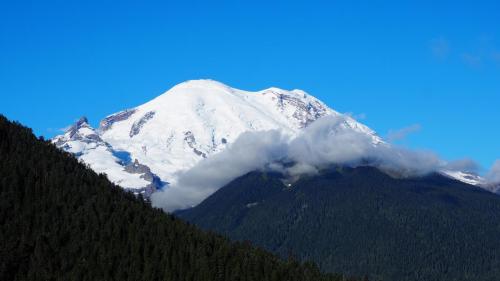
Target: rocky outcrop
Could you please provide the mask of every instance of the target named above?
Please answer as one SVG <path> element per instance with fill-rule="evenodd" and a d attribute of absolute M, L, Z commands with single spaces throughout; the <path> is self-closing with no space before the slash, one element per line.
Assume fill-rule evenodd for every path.
<path fill-rule="evenodd" d="M 154 117 L 155 113 L 154 111 L 149 111 L 151 112 L 148 112 L 142 117 L 132 125 L 129 135 L 131 138 L 139 133 L 142 127 L 146 124 L 148 120 L 152 119 Z"/>
<path fill-rule="evenodd" d="M 184 140 L 188 146 L 192 149 L 195 154 L 204 158 L 208 157 L 207 156 L 206 153 L 203 152 L 199 150 L 196 146 L 196 139 L 194 135 L 191 131 L 188 131 L 184 133 Z"/>
<path fill-rule="evenodd" d="M 274 96 L 272 99 L 276 101 L 276 105 L 283 114 L 288 116 L 291 120 L 295 120 L 298 124 L 299 128 L 304 128 L 314 121 L 320 118 L 329 114 L 328 108 L 324 105 L 316 100 L 308 100 L 306 93 L 299 94 L 293 95 L 289 93 L 283 93 L 279 90 L 273 90 L 271 89 L 263 94 L 270 94 Z"/>
<path fill-rule="evenodd" d="M 155 191 L 161 189 L 169 183 L 163 182 L 156 174 L 152 173 L 149 167 L 145 165 L 139 163 L 139 162 L 136 158 L 133 162 L 125 166 L 124 169 L 126 172 L 134 174 L 141 174 L 140 177 L 151 183 L 142 189 L 134 189 L 133 192 L 136 193 L 140 193 L 147 198 Z"/>
<path fill-rule="evenodd" d="M 136 109 L 129 109 L 122 111 L 109 116 L 100 121 L 99 129 L 102 133 L 103 132 L 111 128 L 114 123 L 126 120 L 133 114 L 136 112 Z"/>

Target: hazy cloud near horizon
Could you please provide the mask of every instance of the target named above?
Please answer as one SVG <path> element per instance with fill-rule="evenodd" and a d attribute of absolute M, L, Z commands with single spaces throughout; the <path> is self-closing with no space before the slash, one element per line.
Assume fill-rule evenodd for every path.
<path fill-rule="evenodd" d="M 434 58 L 442 62 L 447 61 L 458 61 L 472 69 L 483 69 L 494 65 L 500 63 L 500 51 L 498 47 L 495 43 L 496 42 L 494 37 L 483 34 L 477 38 L 469 38 L 469 39 L 466 45 L 455 42 L 452 49 L 449 39 L 442 36 L 434 38 L 429 41 L 429 49 Z"/>
<path fill-rule="evenodd" d="M 495 161 L 495 162 L 488 173 L 486 177 L 489 182 L 494 183 L 500 183 L 500 159 L 499 159 Z"/>
<path fill-rule="evenodd" d="M 452 161 L 446 164 L 445 169 L 455 171 L 461 171 L 471 173 L 477 173 L 480 169 L 479 163 L 478 165 L 474 160 L 467 158 L 466 159 L 462 159 L 454 161 Z"/>
<path fill-rule="evenodd" d="M 403 177 L 423 175 L 440 169 L 470 171 L 476 171 L 478 167 L 474 161 L 467 159 L 451 162 L 444 161 L 433 152 L 411 150 L 385 143 L 376 144 L 371 136 L 365 133 L 358 132 L 345 126 L 345 121 L 343 117 L 327 116 L 316 121 L 306 128 L 298 136 L 293 137 L 276 130 L 243 133 L 226 149 L 221 152 L 201 161 L 192 168 L 179 173 L 177 182 L 162 191 L 154 193 L 151 198 L 154 207 L 160 207 L 167 211 L 188 208 L 196 205 L 235 178 L 255 170 L 271 170 L 280 172 L 291 179 L 304 174 L 314 174 L 323 168 L 334 164 L 351 166 L 370 165 Z M 500 160 L 490 174 L 492 179 L 500 178 Z M 283 163 L 293 163 L 289 165 L 284 166 Z"/>
<path fill-rule="evenodd" d="M 259 169 L 264 168 L 266 164 L 274 162 L 278 160 L 286 155 L 286 144 L 288 137 L 276 130 L 271 131 L 251 132 L 245 132 L 238 137 L 233 144 L 221 152 L 201 161 L 192 168 L 180 173 L 177 183 L 170 186 L 163 191 L 157 192 L 152 195 L 151 199 L 154 206 L 162 208 L 167 211 L 186 208 L 196 205 L 218 189 L 232 180 L 248 172 Z"/>
<path fill-rule="evenodd" d="M 413 133 L 415 133 L 421 130 L 422 128 L 420 124 L 413 124 L 413 125 L 397 130 L 390 130 L 387 135 L 386 137 L 389 142 L 392 142 L 404 139 L 409 135 Z"/>

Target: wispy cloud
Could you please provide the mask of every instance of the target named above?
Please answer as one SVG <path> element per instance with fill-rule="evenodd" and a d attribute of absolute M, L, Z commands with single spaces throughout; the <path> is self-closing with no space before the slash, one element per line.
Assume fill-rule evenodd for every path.
<path fill-rule="evenodd" d="M 46 128 L 46 131 L 51 134 L 54 133 L 59 133 L 63 132 L 63 133 L 67 131 L 67 130 L 72 127 L 70 125 L 62 128 L 54 128 L 52 127 Z"/>
<path fill-rule="evenodd" d="M 392 142 L 404 139 L 409 135 L 413 133 L 415 133 L 421 130 L 421 128 L 422 128 L 420 124 L 414 124 L 412 125 L 401 129 L 395 130 L 390 130 L 388 133 L 386 137 L 389 142 Z"/>
<path fill-rule="evenodd" d="M 431 40 L 430 39 L 429 48 L 434 57 L 439 60 L 458 60 L 467 66 L 474 69 L 485 68 L 492 64 L 500 64 L 500 52 L 498 48 L 495 44 L 494 38 L 490 36 L 480 36 L 479 39 L 471 40 L 467 41 L 468 47 L 463 49 L 463 45 L 456 43 L 453 48 L 454 52 L 453 53 L 451 47 L 449 40 L 444 37 L 438 37 Z"/>
<path fill-rule="evenodd" d="M 365 113 L 361 113 L 345 112 L 347 113 L 343 113 L 348 116 L 349 116 L 354 119 L 357 120 L 363 120 L 367 118 L 367 115 Z"/>
<path fill-rule="evenodd" d="M 371 136 L 345 127 L 345 118 L 330 116 L 319 119 L 306 128 L 299 136 L 292 137 L 275 130 L 259 132 L 248 132 L 241 135 L 226 149 L 219 153 L 201 161 L 192 168 L 179 174 L 178 181 L 166 189 L 155 193 L 151 197 L 153 205 L 162 208 L 167 211 L 186 208 L 196 205 L 217 190 L 235 178 L 251 171 L 262 169 L 280 172 L 291 179 L 303 174 L 313 174 L 330 165 L 345 165 L 349 166 L 370 165 L 401 176 L 421 175 L 444 168 L 448 164 L 432 152 L 410 150 L 385 143 L 375 145 Z M 456 164 L 461 167 L 465 164 Z"/>
<path fill-rule="evenodd" d="M 493 183 L 500 183 L 500 159 L 497 159 L 491 168 L 487 175 L 487 180 Z"/>
<path fill-rule="evenodd" d="M 73 125 L 70 125 L 66 126 L 62 128 L 57 129 L 57 131 L 61 132 L 65 132 L 69 130 L 72 126 Z"/>
<path fill-rule="evenodd" d="M 445 169 L 455 171 L 461 171 L 471 173 L 477 173 L 480 169 L 480 165 L 472 159 L 466 158 L 447 163 Z"/>
<path fill-rule="evenodd" d="M 500 51 L 494 51 L 491 53 L 491 57 L 495 62 L 500 63 Z"/>
<path fill-rule="evenodd" d="M 462 59 L 464 63 L 465 63 L 469 66 L 476 68 L 480 67 L 482 63 L 482 59 L 480 55 L 476 55 L 469 53 L 463 53 L 461 56 Z"/>
<path fill-rule="evenodd" d="M 441 59 L 446 59 L 448 56 L 450 52 L 450 48 L 448 40 L 442 37 L 437 38 L 433 39 L 430 42 L 430 48 L 432 53 L 436 58 Z"/>
<path fill-rule="evenodd" d="M 221 152 L 201 161 L 191 169 L 180 173 L 177 183 L 173 184 L 164 190 L 153 194 L 151 200 L 156 207 L 160 207 L 168 211 L 190 207 L 197 204 L 221 187 L 233 179 L 246 173 L 255 170 L 265 167 L 266 164 L 271 163 L 285 156 L 287 147 L 288 137 L 276 130 L 270 130 L 272 131 L 248 132 L 242 134 L 226 149 Z"/>

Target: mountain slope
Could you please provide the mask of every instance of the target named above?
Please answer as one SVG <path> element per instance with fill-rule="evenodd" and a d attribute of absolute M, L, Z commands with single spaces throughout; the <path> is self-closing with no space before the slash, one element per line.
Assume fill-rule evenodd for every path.
<path fill-rule="evenodd" d="M 249 92 L 235 89 L 218 82 L 210 80 L 192 80 L 180 84 L 154 99 L 140 106 L 110 115 L 101 121 L 98 129 L 93 129 L 87 124 L 84 129 L 93 138 L 75 138 L 74 129 L 83 122 L 78 122 L 64 134 L 53 139 L 54 143 L 59 147 L 74 154 L 98 172 L 106 172 L 112 181 L 128 189 L 140 189 L 150 182 L 144 182 L 145 177 L 140 173 L 130 174 L 124 168 L 126 164 L 118 155 L 125 155 L 129 162 L 136 160 L 138 164 L 143 165 L 162 182 L 175 182 L 178 172 L 190 168 L 199 161 L 213 154 L 221 151 L 230 144 L 243 132 L 275 129 L 279 129 L 292 136 L 315 120 L 326 115 L 341 115 L 314 97 L 300 90 L 288 91 L 276 88 L 271 88 L 256 92 Z M 382 141 L 372 130 L 345 115 L 345 127 L 370 135 L 375 143 Z M 162 188 L 161 185 L 150 188 Z"/>
<path fill-rule="evenodd" d="M 227 280 L 345 280 L 339 276 L 320 274 L 316 267 L 310 264 L 301 265 L 292 260 L 285 262 L 262 250 L 252 247 L 247 243 L 231 243 L 219 236 L 204 232 L 156 209 L 152 208 L 141 199 L 125 192 L 102 176 L 97 174 L 66 153 L 61 152 L 48 142 L 37 140 L 29 129 L 10 122 L 0 115 L 0 194 L 0 280 Z"/>
<path fill-rule="evenodd" d="M 253 172 L 239 178 L 217 191 L 194 208 L 178 212 L 177 214 L 203 228 L 225 234 L 234 239 L 251 241 L 282 256 L 287 256 L 292 253 L 302 259 L 313 259 L 323 270 L 347 272 L 353 274 L 369 274 L 372 279 L 395 280 L 498 280 L 500 270 L 500 197 L 478 188 L 435 174 L 420 178 L 406 179 L 392 178 L 374 168 L 360 167 L 356 168 L 333 168 L 313 177 L 304 177 L 290 186 L 284 185 L 280 175 Z"/>
<path fill-rule="evenodd" d="M 103 140 L 95 129 L 90 126 L 86 118 L 82 117 L 62 135 L 57 137 L 54 141 L 55 145 L 73 154 L 85 163 L 91 164 L 93 169 L 101 173 L 105 173 L 111 181 L 119 185 L 125 186 L 133 190 L 137 193 L 143 191 L 142 193 L 153 190 L 146 188 L 150 184 L 142 173 L 130 173 L 126 172 L 126 167 L 132 162 L 127 152 L 114 150 L 111 145 Z"/>

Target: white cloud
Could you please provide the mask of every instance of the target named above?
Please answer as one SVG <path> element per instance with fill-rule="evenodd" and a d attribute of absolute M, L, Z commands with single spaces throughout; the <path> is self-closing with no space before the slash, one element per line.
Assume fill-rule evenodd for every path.
<path fill-rule="evenodd" d="M 302 174 L 314 174 L 323 168 L 332 165 L 345 165 L 349 166 L 370 165 L 377 167 L 394 175 L 405 176 L 421 175 L 444 168 L 447 164 L 432 152 L 409 150 L 385 143 L 375 144 L 371 136 L 360 132 L 355 131 L 345 125 L 345 119 L 341 117 L 329 116 L 317 120 L 309 126 L 299 135 L 294 138 L 275 130 L 258 132 L 248 132 L 241 135 L 225 150 L 200 162 L 192 168 L 181 173 L 177 182 L 164 190 L 153 194 L 151 198 L 154 206 L 162 208 L 167 211 L 191 207 L 199 203 L 218 189 L 238 177 L 251 171 L 262 169 L 278 171 L 293 179 Z M 466 163 L 457 163 L 454 165 L 462 167 Z M 293 165 L 281 165 L 286 162 Z"/>
<path fill-rule="evenodd" d="M 500 63 L 500 51 L 494 51 L 491 53 L 491 57 L 494 62 Z"/>
<path fill-rule="evenodd" d="M 480 167 L 474 160 L 466 158 L 467 159 L 462 159 L 454 161 L 447 163 L 445 169 L 448 170 L 457 171 L 461 171 L 471 173 L 477 173 L 480 168 Z"/>
<path fill-rule="evenodd" d="M 367 118 L 367 117 L 366 113 L 356 113 L 358 114 L 351 112 L 347 112 L 343 114 L 346 115 L 354 119 L 359 120 L 363 120 Z"/>
<path fill-rule="evenodd" d="M 437 169 L 443 162 L 433 153 L 425 151 L 413 151 L 405 149 L 392 145 L 384 143 L 375 145 L 372 138 L 366 134 L 358 132 L 342 126 L 344 119 L 336 117 L 327 117 L 318 120 L 305 129 L 302 135 L 291 141 L 288 156 L 294 162 L 320 168 L 333 164 L 356 166 L 362 164 L 369 164 L 392 172 L 397 171 L 402 175 L 408 176 L 424 174 Z"/>
<path fill-rule="evenodd" d="M 461 57 L 464 62 L 471 67 L 477 68 L 481 66 L 482 61 L 481 56 L 468 53 L 463 53 Z"/>
<path fill-rule="evenodd" d="M 163 191 L 157 192 L 152 195 L 151 200 L 156 207 L 160 207 L 168 211 L 186 208 L 197 204 L 221 187 L 229 182 L 233 179 L 246 173 L 255 170 L 265 167 L 266 164 L 274 162 L 284 157 L 286 153 L 288 138 L 279 131 L 273 130 L 274 131 L 252 132 L 247 132 L 240 135 L 233 144 L 226 149 L 219 153 L 201 161 L 194 167 L 181 173 L 177 182 Z"/>
<path fill-rule="evenodd" d="M 449 43 L 445 38 L 441 37 L 440 37 L 432 40 L 431 40 L 430 44 L 430 48 L 432 53 L 436 58 L 440 59 L 444 59 L 449 55 L 450 49 Z"/>
<path fill-rule="evenodd" d="M 413 133 L 417 132 L 421 130 L 421 125 L 419 124 L 413 124 L 413 125 L 397 130 L 390 130 L 387 135 L 386 139 L 390 142 L 392 142 L 404 139 L 409 135 Z"/>
<path fill-rule="evenodd" d="M 500 183 L 500 159 L 498 160 L 496 160 L 487 175 L 487 180 L 492 183 Z"/>
<path fill-rule="evenodd" d="M 62 132 L 67 132 L 72 126 L 73 125 L 68 125 L 68 126 L 61 128 L 57 129 L 57 131 Z"/>
<path fill-rule="evenodd" d="M 299 163 L 303 163 L 315 166 L 321 166 L 333 163 L 349 163 L 357 160 L 368 154 L 370 150 L 374 148 L 374 144 L 370 135 L 358 132 L 344 126 L 345 119 L 338 117 L 329 116 L 318 120 L 309 126 L 296 138 L 292 140 L 290 144 L 288 157 L 293 161 Z"/>

